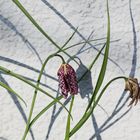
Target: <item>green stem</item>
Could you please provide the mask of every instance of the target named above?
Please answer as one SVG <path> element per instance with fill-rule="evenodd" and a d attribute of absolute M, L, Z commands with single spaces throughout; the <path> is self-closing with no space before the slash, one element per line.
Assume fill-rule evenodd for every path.
<path fill-rule="evenodd" d="M 95 101 L 96 97 L 97 94 L 103 82 L 106 70 L 109 51 L 110 43 L 110 20 L 109 11 L 108 0 L 107 1 L 107 17 L 108 21 L 107 32 L 107 36 L 106 47 L 104 57 L 101 68 L 98 78 L 95 88 L 94 93 L 93 91 L 92 96 L 90 100 L 86 110 L 83 116 L 80 120 L 72 130 L 70 133 L 70 137 L 71 136 L 81 128 L 84 123 L 85 123 L 92 113 L 96 105 L 97 102 L 98 104 L 98 98 L 97 101 Z"/>
<path fill-rule="evenodd" d="M 85 77 L 89 70 L 91 70 L 91 69 L 96 61 L 100 55 L 106 44 L 104 44 L 104 45 L 99 52 L 95 58 L 90 65 L 87 71 L 85 71 L 85 73 L 78 79 L 78 83 L 79 82 Z M 67 123 L 65 136 L 65 140 L 69 140 L 70 126 L 70 117 L 68 114 Z M 71 113 L 73 105 L 74 100 L 74 96 L 73 96 L 70 106 L 69 112 Z"/>
<path fill-rule="evenodd" d="M 41 111 L 40 110 L 40 114 L 39 112 L 36 116 L 30 123 L 29 129 L 30 129 L 32 125 L 36 122 L 36 119 L 37 121 L 40 116 L 41 118 L 41 115 L 47 111 L 52 105 L 57 104 L 55 103 L 57 102 L 53 101 L 48 105 Z M 57 97 L 57 100 L 61 100 L 63 98 L 62 94 L 61 96 Z"/>
<path fill-rule="evenodd" d="M 45 66 L 50 58 L 55 57 L 53 56 L 57 56 L 61 58 L 63 63 L 65 63 L 65 61 L 63 57 L 60 55 L 56 53 L 62 52 L 61 51 L 69 42 L 72 38 L 76 32 L 77 30 L 69 37 L 69 38 L 66 42 L 61 48 L 61 50 L 59 50 L 55 53 L 49 56 L 44 63 L 40 72 L 37 83 L 35 90 L 35 91 L 32 101 L 29 115 L 28 120 L 26 126 L 26 127 L 22 140 L 24 140 L 26 138 L 28 131 L 33 123 L 33 122 L 37 121 L 35 120 L 41 116 L 39 115 L 45 111 L 54 104 L 56 103 L 56 99 L 58 102 L 62 97 L 61 95 L 59 99 L 59 97 L 55 99 L 52 103 L 47 106 L 48 107 L 44 109 L 40 112 L 41 113 L 37 115 L 33 120 L 31 124 L 30 123 L 31 118 L 32 116 L 33 110 L 35 103 L 35 102 L 37 95 L 37 90 L 39 90 L 39 86 L 41 78 L 42 75 L 44 70 Z M 15 77 L 21 80 L 22 80 L 28 84 L 31 82 L 27 82 L 24 78 L 24 81 L 21 76 L 20 78 L 18 74 L 18 78 L 17 75 L 14 75 Z M 1 67 L 0 66 L 1 70 L 8 72 L 10 73 L 8 74 L 14 74 L 12 73 L 6 69 Z"/>
<path fill-rule="evenodd" d="M 32 116 L 33 110 L 34 107 L 37 94 L 36 92 L 33 97 L 30 110 L 29 115 L 26 126 L 23 137 L 22 136 L 22 140 L 26 140 L 25 139 L 27 135 L 28 130 L 30 122 Z"/>
<path fill-rule="evenodd" d="M 64 108 L 65 108 L 68 113 L 69 113 L 68 109 L 58 100 L 56 100 L 58 99 L 54 97 L 47 92 L 41 88 L 38 87 L 31 82 L 24 78 L 22 78 L 24 77 L 11 71 L 1 66 L 0 67 L 0 71 L 2 71 L 2 72 L 12 76 L 20 80 L 33 87 L 43 93 L 51 98 L 56 102 L 57 102 Z"/>
<path fill-rule="evenodd" d="M 62 51 L 62 48 L 64 52 L 64 49 L 63 49 L 69 42 L 73 37 L 77 31 L 78 30 L 78 26 L 76 29 L 66 42 L 64 44 L 61 48 Z"/>
<path fill-rule="evenodd" d="M 103 40 L 105 38 L 100 38 L 102 39 L 97 39 L 89 40 L 77 43 L 69 46 L 62 50 L 64 50 L 64 51 L 73 47 L 83 44 L 93 42 L 99 40 Z"/>
<path fill-rule="evenodd" d="M 48 105 L 43 109 L 43 110 L 38 113 L 38 115 L 36 115 L 36 117 L 31 121 L 30 126 L 31 127 L 35 122 L 36 121 L 48 110 L 51 106 L 55 104 L 55 102 L 53 101 Z M 86 73 L 87 74 L 90 69 L 91 71 L 91 69 L 98 58 L 103 49 L 104 49 L 105 45 L 101 48 L 101 49 L 97 55 L 91 63 L 88 69 L 88 71 L 87 69 L 83 75 L 82 75 L 78 81 L 79 83 L 84 77 L 85 75 L 86 77 Z M 59 96 L 61 97 L 63 96 Z M 57 52 L 58 54 L 58 51 Z M 59 100 L 58 98 L 60 97 L 57 98 Z"/>
<path fill-rule="evenodd" d="M 70 126 L 70 115 L 68 115 L 67 122 L 66 130 L 65 135 L 65 140 L 69 140 Z M 73 94 L 72 98 L 69 111 L 71 113 L 74 101 L 74 96 Z"/>
<path fill-rule="evenodd" d="M 55 52 L 54 56 L 57 56 L 61 58 L 63 64 L 65 64 L 66 63 L 63 57 L 60 55 L 56 53 Z"/>
<path fill-rule="evenodd" d="M 88 70 L 86 70 L 83 74 L 78 80 L 79 83 L 86 75 L 91 69 L 95 63 L 96 61 L 99 57 L 104 48 L 105 48 L 106 44 L 106 42 L 98 53 L 97 55 L 90 65 L 89 64 Z"/>
<path fill-rule="evenodd" d="M 94 103 L 94 105 L 88 110 L 90 111 L 85 112 L 85 113 L 80 120 L 71 131 L 69 135 L 69 137 L 70 137 L 80 129 L 88 119 L 93 112 L 100 99 L 107 88 L 112 82 L 118 79 L 124 79 L 126 81 L 127 78 L 123 76 L 119 76 L 121 77 L 112 78 L 114 79 L 110 80 L 102 90 L 97 99 Z"/>
<path fill-rule="evenodd" d="M 37 95 L 38 90 L 36 88 L 34 94 L 32 101 L 30 110 L 29 115 L 26 126 L 22 140 L 25 140 L 26 137 L 28 132 L 31 119 L 34 107 Z M 43 72 L 47 63 L 52 57 L 57 56 L 61 58 L 63 63 L 65 63 L 65 62 L 62 56 L 55 53 L 51 55 L 45 60 L 45 61 L 42 66 L 39 76 L 37 81 L 37 85 L 36 85 L 38 89 L 39 87 L 40 81 L 43 74 Z"/>

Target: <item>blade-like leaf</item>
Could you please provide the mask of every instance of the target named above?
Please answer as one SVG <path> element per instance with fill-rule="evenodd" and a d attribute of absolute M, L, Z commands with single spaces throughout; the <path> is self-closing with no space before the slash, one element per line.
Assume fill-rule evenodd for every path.
<path fill-rule="evenodd" d="M 104 58 L 101 69 L 97 82 L 95 89 L 89 103 L 87 108 L 84 114 L 80 120 L 71 131 L 70 133 L 70 137 L 71 136 L 80 129 L 83 125 L 88 119 L 92 113 L 95 107 L 94 108 L 95 102 L 95 98 L 103 81 L 105 75 L 107 63 L 109 51 L 110 41 L 110 20 L 109 11 L 108 0 L 107 1 L 107 16 L 108 20 L 107 33 L 107 37 L 106 46 Z M 92 104 L 92 103 L 94 103 L 93 107 Z"/>
<path fill-rule="evenodd" d="M 87 68 L 89 69 L 85 71 L 83 75 L 77 80 L 80 81 L 85 77 L 88 72 L 89 71 L 90 71 L 93 66 L 99 57 L 104 48 L 105 48 L 106 44 L 106 42 L 98 53 L 97 55 L 91 63 L 89 67 Z"/>
<path fill-rule="evenodd" d="M 34 118 L 31 122 L 30 125 L 30 129 L 31 127 L 42 115 L 43 114 L 51 107 L 55 104 L 57 103 L 54 101 L 52 101 L 52 102 L 40 111 Z M 61 100 L 63 98 L 62 94 L 61 96 L 57 97 L 57 100 Z"/>
<path fill-rule="evenodd" d="M 62 49 L 60 47 L 49 35 L 45 32 L 42 28 L 35 20 L 23 6 L 18 0 L 12 0 L 18 7 L 26 16 L 34 25 L 49 41 L 57 48 L 60 50 L 73 60 L 77 63 L 79 63 L 77 61 L 66 52 Z"/>
<path fill-rule="evenodd" d="M 91 115 L 93 112 L 93 111 L 98 103 L 103 94 L 109 85 L 114 81 L 118 79 L 122 79 L 126 80 L 126 77 L 120 76 L 122 77 L 118 77 L 114 78 L 108 82 L 102 90 L 97 99 L 92 107 L 91 109 L 90 107 L 90 110 L 84 114 L 82 118 L 80 120 L 71 131 L 69 135 L 70 138 L 74 133 L 78 131 L 87 120 Z"/>
<path fill-rule="evenodd" d="M 32 101 L 30 110 L 29 115 L 26 126 L 22 139 L 23 140 L 25 140 L 28 133 L 30 123 L 33 111 L 34 108 L 37 95 L 38 89 L 36 89 L 35 88 L 34 95 Z M 62 56 L 57 54 L 56 52 L 55 54 L 53 54 L 47 57 L 47 58 L 43 64 L 40 72 L 38 77 L 37 84 L 36 83 L 37 88 L 39 88 L 40 83 L 42 75 L 43 75 L 43 72 L 47 64 L 50 59 L 56 56 L 60 57 L 62 60 L 64 64 L 65 62 Z M 68 113 L 70 113 L 69 111 Z M 71 117 L 71 114 L 70 115 Z"/>
<path fill-rule="evenodd" d="M 61 48 L 61 51 L 65 49 L 62 49 L 67 45 L 74 36 L 78 29 L 78 26 L 76 29 L 66 42 L 64 44 Z"/>
<path fill-rule="evenodd" d="M 84 77 L 84 75 L 85 77 L 87 73 L 90 69 L 91 71 L 91 69 L 96 61 L 100 55 L 105 46 L 105 43 L 104 45 L 98 53 L 97 55 L 91 63 L 88 69 L 89 70 L 84 71 L 86 72 L 84 73 L 83 74 L 79 80 L 77 81 L 80 82 Z M 30 125 L 32 126 L 36 120 L 37 121 L 49 108 L 55 104 L 53 100 L 49 105 L 48 105 L 41 111 L 39 113 L 33 120 Z M 61 95 L 60 97 L 62 97 Z M 58 98 L 59 98 L 59 97 L 58 96 Z"/>
<path fill-rule="evenodd" d="M 2 82 L 0 82 L 0 86 L 1 86 L 6 89 L 10 92 L 16 95 L 25 105 L 27 108 L 27 106 L 26 102 L 22 99 L 22 97 L 11 88 L 7 85 Z"/>
<path fill-rule="evenodd" d="M 19 75 L 1 66 L 0 67 L 0 71 L 2 71 L 2 72 L 12 76 L 20 80 L 33 87 L 43 93 L 51 98 L 56 102 L 57 102 L 64 108 L 65 108 L 68 113 L 69 113 L 68 109 L 58 100 L 50 94 L 44 90 L 42 88 L 38 87 L 31 82 Z"/>
<path fill-rule="evenodd" d="M 90 100 L 86 110 L 86 113 L 94 101 L 95 98 L 101 86 L 104 79 L 105 74 L 107 65 L 109 52 L 110 42 L 110 18 L 109 13 L 108 0 L 107 1 L 107 11 L 108 23 L 107 36 L 106 47 L 103 61 L 102 65 L 98 78 L 95 88 L 95 89 Z"/>
<path fill-rule="evenodd" d="M 71 45 L 64 49 L 63 48 L 64 51 L 73 47 L 83 44 L 92 42 L 105 39 L 106 38 L 101 38 L 97 39 L 93 39 L 81 42 Z"/>

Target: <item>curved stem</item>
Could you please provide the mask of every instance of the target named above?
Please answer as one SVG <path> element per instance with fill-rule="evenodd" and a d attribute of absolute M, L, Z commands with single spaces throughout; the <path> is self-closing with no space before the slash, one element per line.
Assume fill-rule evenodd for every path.
<path fill-rule="evenodd" d="M 37 114 L 35 118 L 31 121 L 28 127 L 27 132 L 28 134 L 28 132 L 32 126 L 36 121 L 36 119 L 37 121 L 40 116 L 41 118 L 41 115 L 47 111 L 47 110 L 57 102 L 53 101 L 51 103 L 44 108 L 41 112 Z M 61 96 L 57 97 L 57 100 L 61 100 L 63 98 L 62 94 Z"/>
<path fill-rule="evenodd" d="M 104 92 L 110 84 L 114 81 L 118 79 L 124 79 L 126 81 L 127 78 L 123 76 L 119 76 L 121 77 L 112 78 L 114 79 L 110 80 L 102 90 L 97 99 L 94 103 L 94 104 L 90 109 L 89 111 L 85 112 L 85 113 L 80 120 L 71 131 L 69 135 L 69 137 L 70 137 L 80 129 L 88 119 L 93 112 L 93 111 L 98 103 Z"/>
<path fill-rule="evenodd" d="M 2 72 L 12 76 L 20 80 L 33 87 L 46 95 L 53 99 L 54 102 L 58 102 L 64 109 L 65 107 L 65 110 L 69 113 L 68 109 L 56 98 L 54 97 L 44 90 L 42 88 L 38 87 L 28 80 L 24 78 L 24 77 L 9 70 L 1 66 L 0 67 L 0 71 L 2 71 Z"/>
<path fill-rule="evenodd" d="M 46 110 L 47 110 L 53 105 L 57 102 L 53 101 L 51 103 L 44 108 L 41 112 L 37 114 L 35 118 L 30 122 L 29 129 L 30 129 L 32 125 L 36 122 L 37 119 L 38 121 L 39 116 L 40 118 L 42 114 L 46 112 Z M 61 100 L 63 98 L 62 94 L 61 96 L 57 97 L 57 100 Z"/>
<path fill-rule="evenodd" d="M 31 127 L 35 122 L 36 121 L 42 116 L 40 115 L 43 115 L 51 106 L 55 104 L 55 102 L 53 101 L 48 105 L 43 109 L 43 110 L 38 113 L 38 115 L 36 115 L 34 119 L 31 121 L 30 126 Z M 101 49 L 97 55 L 93 60 L 88 68 L 89 69 L 84 72 L 86 73 L 83 73 L 83 74 L 78 81 L 79 83 L 84 77 L 84 75 L 85 77 L 88 72 L 88 70 L 89 72 L 98 58 L 103 49 L 104 49 L 105 45 L 104 43 L 104 45 Z M 59 100 L 59 96 L 58 98 L 55 98 Z M 58 54 L 58 51 L 57 52 Z M 60 97 L 61 97 L 61 96 L 60 95 Z"/>
<path fill-rule="evenodd" d="M 25 140 L 26 137 L 28 132 L 31 119 L 33 112 L 33 110 L 34 108 L 37 95 L 38 89 L 35 89 L 34 95 L 32 101 L 30 110 L 29 115 L 26 126 L 23 137 L 22 136 L 22 140 Z M 55 54 L 50 55 L 45 61 L 42 66 L 40 73 L 38 77 L 37 84 L 36 86 L 39 87 L 40 81 L 43 74 L 43 72 L 47 63 L 52 57 L 57 56 L 61 58 L 63 63 L 65 63 L 65 62 L 64 58 L 60 55 L 56 54 L 58 53 L 53 53 Z"/>
<path fill-rule="evenodd" d="M 57 56 L 61 58 L 63 64 L 65 64 L 66 63 L 63 57 L 60 55 L 56 53 L 55 52 L 54 56 Z"/>
<path fill-rule="evenodd" d="M 24 139 L 26 138 L 29 126 L 33 111 L 34 105 L 35 105 L 35 101 L 37 96 L 37 91 L 39 90 L 35 89 L 34 95 L 32 101 L 30 110 L 29 115 L 26 126 L 22 139 L 22 140 L 26 140 Z M 49 59 L 53 57 L 55 55 L 50 55 L 45 61 L 43 64 L 38 78 L 36 86 L 39 87 L 40 81 L 44 70 L 47 63 Z"/>

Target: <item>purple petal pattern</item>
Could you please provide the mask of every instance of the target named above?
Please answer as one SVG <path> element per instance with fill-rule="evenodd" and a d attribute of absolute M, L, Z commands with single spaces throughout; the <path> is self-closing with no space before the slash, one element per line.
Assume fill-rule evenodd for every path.
<path fill-rule="evenodd" d="M 71 95 L 74 95 L 78 93 L 78 84 L 77 82 L 76 73 L 72 67 L 68 64 L 62 64 L 57 73 L 58 76 L 59 86 L 61 90 L 61 92 L 64 98 L 67 98 L 69 92 Z"/>

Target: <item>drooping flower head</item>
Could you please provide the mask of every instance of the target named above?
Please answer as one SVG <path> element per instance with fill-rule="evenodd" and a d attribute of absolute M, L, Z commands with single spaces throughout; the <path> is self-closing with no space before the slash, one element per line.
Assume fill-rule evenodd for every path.
<path fill-rule="evenodd" d="M 65 99 L 66 98 L 67 98 L 69 92 L 71 95 L 74 95 L 78 93 L 78 85 L 76 75 L 76 73 L 72 67 L 68 64 L 62 64 L 57 73 L 58 76 L 59 86 L 61 90 L 61 92 Z"/>
<path fill-rule="evenodd" d="M 131 102 L 130 102 L 129 106 L 133 104 L 134 102 L 135 104 L 135 106 L 140 98 L 140 88 L 138 82 L 139 81 L 135 78 L 128 78 L 125 85 L 125 90 L 131 91 L 130 92 L 130 98 L 132 98 Z"/>

